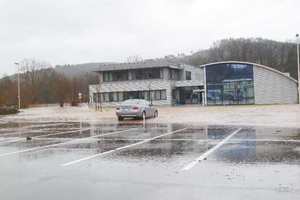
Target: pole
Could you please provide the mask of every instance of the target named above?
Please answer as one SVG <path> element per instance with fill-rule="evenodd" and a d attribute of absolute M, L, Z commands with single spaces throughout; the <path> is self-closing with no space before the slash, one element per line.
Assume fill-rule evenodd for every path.
<path fill-rule="evenodd" d="M 300 63 L 299 58 L 300 60 L 299 55 L 299 42 L 300 44 L 299 38 L 299 34 L 296 34 L 297 50 L 297 64 L 298 68 L 297 66 L 298 78 L 298 102 L 300 105 Z"/>
<path fill-rule="evenodd" d="M 20 88 L 20 78 L 19 63 L 17 62 L 15 62 L 15 64 L 17 67 L 17 83 L 18 81 L 17 85 L 18 97 L 18 109 L 22 108 L 21 107 L 21 103 Z"/>
<path fill-rule="evenodd" d="M 18 68 L 18 107 L 20 110 L 21 106 L 21 102 L 20 89 L 20 73 Z"/>

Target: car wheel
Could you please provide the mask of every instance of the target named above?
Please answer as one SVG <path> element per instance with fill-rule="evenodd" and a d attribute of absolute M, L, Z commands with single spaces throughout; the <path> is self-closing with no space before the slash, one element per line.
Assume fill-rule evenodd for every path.
<path fill-rule="evenodd" d="M 154 116 L 154 118 L 157 118 L 158 116 L 158 111 L 155 111 Z"/>
<path fill-rule="evenodd" d="M 118 119 L 119 121 L 123 121 L 123 117 L 119 116 Z"/>

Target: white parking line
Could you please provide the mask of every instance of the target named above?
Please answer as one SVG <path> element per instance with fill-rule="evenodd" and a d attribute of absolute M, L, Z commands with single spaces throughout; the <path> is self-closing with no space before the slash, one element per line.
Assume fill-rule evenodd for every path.
<path fill-rule="evenodd" d="M 185 171 L 189 170 L 194 167 L 197 163 L 205 159 L 212 153 L 222 146 L 223 145 L 229 140 L 236 134 L 243 129 L 240 128 L 236 130 L 220 142 L 215 146 L 204 153 L 199 157 L 194 160 L 182 168 L 181 171 Z"/>
<path fill-rule="evenodd" d="M 84 129 L 80 129 L 69 131 L 55 133 L 43 135 L 31 137 L 34 139 L 36 138 L 40 138 L 50 136 L 60 135 L 65 134 L 74 133 L 82 131 L 82 132 L 85 131 L 89 130 L 92 128 L 88 128 Z"/>
<path fill-rule="evenodd" d="M 144 140 L 139 142 L 124 146 L 111 150 L 107 151 L 97 154 L 95 154 L 91 156 L 86 157 L 76 160 L 66 163 L 62 164 L 63 167 L 73 165 L 80 162 L 92 159 L 96 157 L 102 156 L 108 154 L 125 149 L 135 146 L 143 144 L 156 139 L 159 138 L 173 134 L 184 130 L 188 128 L 184 128 L 174 131 L 170 132 L 154 137 L 147 139 Z"/>
<path fill-rule="evenodd" d="M 0 154 L 0 157 L 3 157 L 20 153 L 23 153 L 38 150 L 44 150 L 48 148 L 53 147 L 59 146 L 67 144 L 71 144 L 75 143 L 79 141 L 83 141 L 88 139 L 100 137 L 106 136 L 114 134 L 118 134 L 124 132 L 131 131 L 129 130 L 138 129 L 136 128 L 130 128 L 132 129 L 127 129 L 125 130 L 112 132 L 104 134 L 91 136 L 89 137 L 75 139 L 65 142 L 59 143 L 48 145 L 36 147 L 28 149 L 26 149 L 18 151 L 11 152 Z"/>

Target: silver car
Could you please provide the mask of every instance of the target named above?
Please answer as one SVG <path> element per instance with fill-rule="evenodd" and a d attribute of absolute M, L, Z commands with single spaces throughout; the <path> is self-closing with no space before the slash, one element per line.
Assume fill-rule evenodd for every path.
<path fill-rule="evenodd" d="M 119 121 L 122 121 L 125 117 L 138 118 L 143 118 L 141 119 L 153 117 L 158 117 L 158 110 L 151 105 L 148 101 L 140 99 L 130 99 L 123 102 L 122 102 L 120 106 L 116 108 L 116 114 L 118 118 Z"/>

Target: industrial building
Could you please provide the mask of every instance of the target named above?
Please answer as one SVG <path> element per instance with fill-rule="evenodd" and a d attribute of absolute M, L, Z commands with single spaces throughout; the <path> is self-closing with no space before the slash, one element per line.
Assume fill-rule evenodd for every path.
<path fill-rule="evenodd" d="M 100 67 L 96 71 L 99 75 L 99 84 L 95 85 L 90 85 L 89 89 L 90 95 L 90 103 L 105 106 L 114 106 L 127 99 L 136 98 L 145 99 L 151 102 L 155 105 L 177 105 L 188 104 L 211 105 L 226 105 L 261 104 L 292 104 L 297 103 L 298 99 L 297 92 L 297 81 L 292 78 L 287 74 L 278 71 L 269 67 L 258 64 L 245 62 L 230 61 L 206 64 L 201 66 L 192 66 L 184 64 L 176 64 L 162 60 L 153 60 L 144 62 L 117 64 L 110 64 Z"/>

